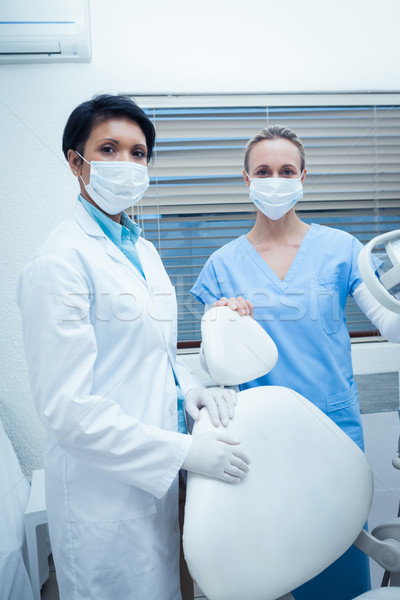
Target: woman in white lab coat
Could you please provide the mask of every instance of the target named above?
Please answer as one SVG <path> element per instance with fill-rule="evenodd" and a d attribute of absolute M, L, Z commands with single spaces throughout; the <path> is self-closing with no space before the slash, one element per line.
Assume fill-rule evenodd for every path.
<path fill-rule="evenodd" d="M 213 435 L 188 436 L 185 432 L 182 403 L 195 419 L 199 418 L 199 409 L 206 405 L 215 424 L 226 424 L 233 415 L 234 393 L 205 390 L 176 356 L 177 313 L 175 293 L 154 246 L 139 235 L 139 227 L 122 211 L 140 199 L 148 186 L 147 164 L 152 153 L 155 136 L 153 125 L 142 111 L 130 98 L 102 95 L 80 105 L 72 113 L 64 130 L 63 151 L 80 186 L 80 195 L 71 216 L 61 223 L 25 267 L 19 281 L 18 294 L 30 382 L 38 412 L 47 432 L 45 453 L 46 497 L 51 541 L 61 600 L 180 600 L 179 574 L 178 475 L 180 467 L 236 483 L 246 474 L 248 459 L 237 444 L 219 429 Z"/>

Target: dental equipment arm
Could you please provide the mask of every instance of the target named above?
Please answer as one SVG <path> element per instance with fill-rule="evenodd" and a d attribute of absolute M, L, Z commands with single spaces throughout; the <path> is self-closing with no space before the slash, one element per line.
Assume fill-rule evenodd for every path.
<path fill-rule="evenodd" d="M 359 255 L 358 264 L 361 276 L 368 289 L 379 303 L 394 313 L 400 313 L 400 301 L 389 291 L 395 289 L 400 282 L 400 230 L 395 230 L 378 236 L 374 238 L 363 247 Z M 372 253 L 380 246 L 384 246 L 392 267 L 378 278 L 374 266 L 373 268 Z"/>
<path fill-rule="evenodd" d="M 355 290 L 353 293 L 353 297 L 359 307 L 380 332 L 388 341 L 398 343 L 400 342 L 400 314 L 393 312 L 384 306 L 381 305 L 374 297 L 367 287 L 365 283 L 361 283 Z"/>
<path fill-rule="evenodd" d="M 393 467 L 399 470 L 400 470 L 400 435 L 399 437 L 398 444 L 398 448 L 395 456 L 393 457 L 392 462 Z M 399 511 L 398 516 L 400 516 L 400 505 L 399 507 Z M 400 409 L 398 409 L 398 412 L 400 418 Z"/>
<path fill-rule="evenodd" d="M 390 573 L 391 586 L 400 586 L 400 517 L 383 525 L 377 526 L 370 534 L 363 529 L 354 543 L 354 545 L 362 551 L 368 556 L 372 558 L 381 566 Z"/>

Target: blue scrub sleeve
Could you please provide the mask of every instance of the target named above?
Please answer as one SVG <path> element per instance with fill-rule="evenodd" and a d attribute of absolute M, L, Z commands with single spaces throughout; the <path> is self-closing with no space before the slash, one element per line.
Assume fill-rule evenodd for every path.
<path fill-rule="evenodd" d="M 212 305 L 212 304 L 220 299 L 224 295 L 221 290 L 219 285 L 217 276 L 212 258 L 210 258 L 206 263 L 199 275 L 194 285 L 190 291 L 191 294 L 204 304 Z"/>
<path fill-rule="evenodd" d="M 352 243 L 352 249 L 351 262 L 349 274 L 348 289 L 348 293 L 352 296 L 354 291 L 363 281 L 360 274 L 358 266 L 358 260 L 359 254 L 362 248 L 363 248 L 363 244 L 357 239 L 353 236 Z"/>

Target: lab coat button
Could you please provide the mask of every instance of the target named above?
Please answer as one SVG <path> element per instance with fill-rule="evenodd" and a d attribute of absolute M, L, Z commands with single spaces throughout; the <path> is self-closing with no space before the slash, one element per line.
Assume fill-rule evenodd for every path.
<path fill-rule="evenodd" d="M 176 409 L 176 406 L 173 404 L 171 404 L 169 408 L 169 411 L 171 415 L 175 413 Z"/>

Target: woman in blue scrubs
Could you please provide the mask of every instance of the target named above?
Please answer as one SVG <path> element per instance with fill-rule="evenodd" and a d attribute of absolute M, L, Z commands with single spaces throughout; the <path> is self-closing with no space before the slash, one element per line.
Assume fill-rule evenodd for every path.
<path fill-rule="evenodd" d="M 297 135 L 288 128 L 274 126 L 260 131 L 246 146 L 243 175 L 252 200 L 257 208 L 256 221 L 252 230 L 217 250 L 208 260 L 190 293 L 206 305 L 227 305 L 243 314 L 252 314 L 277 344 L 279 355 L 277 364 L 267 375 L 241 385 L 241 389 L 257 386 L 276 385 L 293 389 L 310 400 L 331 418 L 363 449 L 363 436 L 357 391 L 352 369 L 350 340 L 345 317 L 345 305 L 349 293 L 383 334 L 392 341 L 400 341 L 399 317 L 379 307 L 361 280 L 357 262 L 362 244 L 349 233 L 315 224 L 309 225 L 300 220 L 295 211 L 295 205 L 303 196 L 303 183 L 306 175 L 304 147 Z M 368 558 L 354 546 L 323 573 L 293 592 L 295 600 L 350 600 L 370 589 Z"/>

